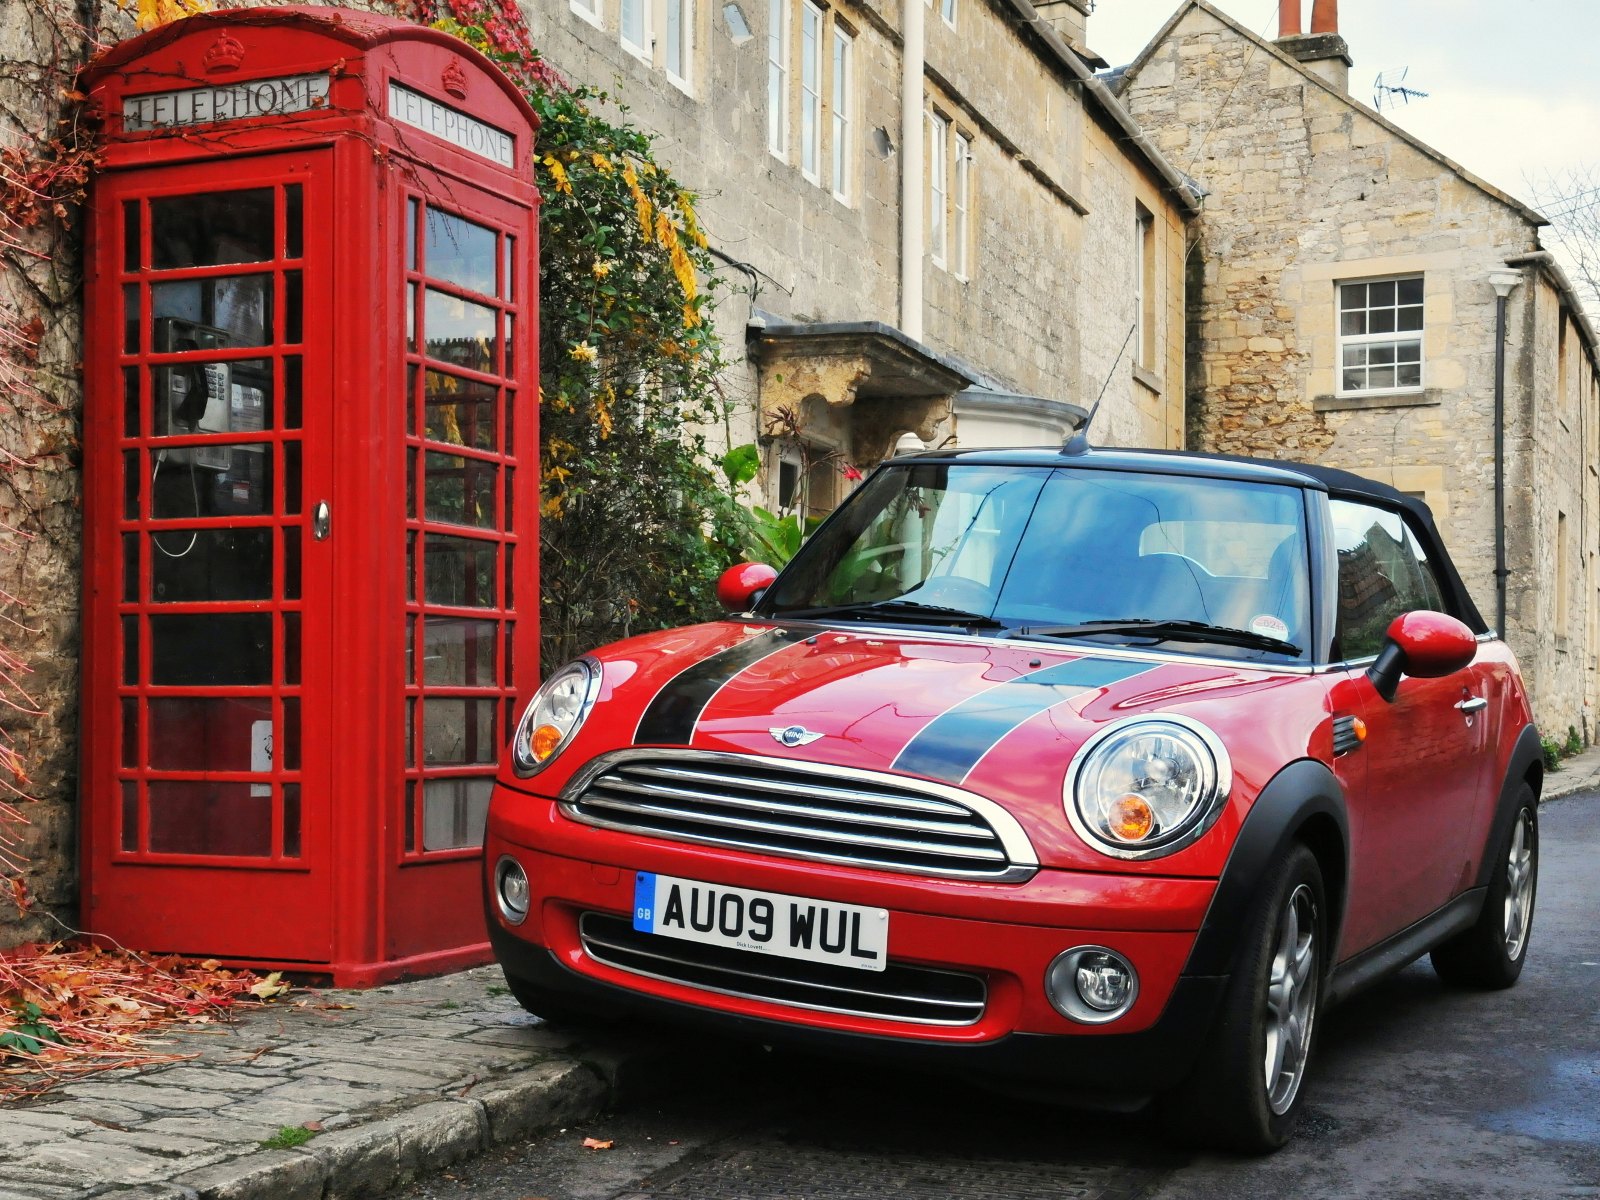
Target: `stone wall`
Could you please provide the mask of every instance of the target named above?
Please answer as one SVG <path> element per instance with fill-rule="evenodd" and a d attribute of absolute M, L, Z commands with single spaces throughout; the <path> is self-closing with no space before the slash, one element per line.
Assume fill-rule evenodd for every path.
<path fill-rule="evenodd" d="M 1194 3 L 1124 77 L 1123 98 L 1154 142 L 1210 191 L 1194 230 L 1200 259 L 1191 295 L 1190 440 L 1205 450 L 1318 462 L 1353 470 L 1423 496 L 1434 510 L 1468 588 L 1489 623 L 1495 620 L 1494 409 L 1496 295 L 1488 276 L 1538 247 L 1538 215 L 1432 151 L 1209 7 Z M 1506 423 L 1507 634 L 1533 687 L 1540 724 L 1564 735 L 1569 722 L 1583 728 L 1593 691 L 1591 606 L 1595 601 L 1586 571 L 1600 497 L 1570 448 L 1574 428 L 1595 414 L 1574 399 L 1584 376 L 1594 379 L 1594 363 L 1569 335 L 1568 400 L 1556 401 L 1558 294 L 1536 268 L 1525 268 L 1508 304 Z M 1339 282 L 1419 274 L 1424 281 L 1423 390 L 1339 395 L 1337 301 Z M 1566 513 L 1571 635 L 1553 633 L 1559 514 Z"/>

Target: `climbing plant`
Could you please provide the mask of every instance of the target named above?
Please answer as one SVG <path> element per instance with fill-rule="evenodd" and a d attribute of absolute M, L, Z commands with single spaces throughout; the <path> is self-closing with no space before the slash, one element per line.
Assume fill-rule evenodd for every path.
<path fill-rule="evenodd" d="M 626 122 L 626 110 L 604 92 L 567 81 L 539 58 L 514 0 L 414 0 L 413 16 L 457 35 L 497 61 L 528 99 L 541 121 L 535 169 L 543 200 L 540 225 L 541 517 L 542 662 L 547 670 L 605 640 L 713 615 L 715 574 L 740 556 L 742 520 L 729 495 L 730 477 L 708 459 L 707 432 L 725 429 L 730 414 L 716 382 L 724 364 L 710 318 L 715 270 L 690 194 L 655 157 L 650 136 Z"/>

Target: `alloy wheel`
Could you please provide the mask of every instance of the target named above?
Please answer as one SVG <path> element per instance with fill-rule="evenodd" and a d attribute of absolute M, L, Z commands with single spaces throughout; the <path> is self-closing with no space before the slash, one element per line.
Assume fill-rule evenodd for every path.
<path fill-rule="evenodd" d="M 1303 1079 L 1310 1049 L 1318 993 L 1316 927 L 1317 917 L 1315 900 L 1311 888 L 1301 883 L 1290 896 L 1279 919 L 1266 993 L 1264 1075 L 1268 1104 L 1274 1114 L 1283 1115 L 1293 1103 Z"/>
<path fill-rule="evenodd" d="M 1504 906 L 1504 923 L 1505 953 L 1510 960 L 1517 960 L 1525 943 L 1530 922 L 1535 882 L 1534 845 L 1531 812 L 1525 808 L 1519 812 L 1508 855 L 1507 866 L 1507 885 Z"/>

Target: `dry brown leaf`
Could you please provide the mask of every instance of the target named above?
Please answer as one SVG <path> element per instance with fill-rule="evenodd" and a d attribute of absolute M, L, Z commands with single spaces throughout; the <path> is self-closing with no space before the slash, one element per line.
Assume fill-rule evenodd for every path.
<path fill-rule="evenodd" d="M 613 1140 L 603 1140 L 591 1137 L 586 1137 L 583 1142 L 584 1148 L 592 1150 L 607 1150 L 612 1148 L 614 1143 Z"/>

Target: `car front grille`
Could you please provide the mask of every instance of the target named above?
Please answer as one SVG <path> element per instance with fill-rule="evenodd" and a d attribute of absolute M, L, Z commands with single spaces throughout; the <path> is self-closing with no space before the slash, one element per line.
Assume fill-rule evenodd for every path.
<path fill-rule="evenodd" d="M 746 849 L 774 855 L 942 877 L 1016 883 L 1032 877 L 1038 861 L 1021 827 L 1002 807 L 961 789 L 887 774 L 780 759 L 692 750 L 629 750 L 601 757 L 577 776 L 562 796 L 563 812 L 588 824 L 675 840 Z"/>
<path fill-rule="evenodd" d="M 925 1025 L 962 1026 L 974 1024 L 984 1015 L 987 985 L 981 976 L 890 962 L 879 972 L 792 959 L 698 943 L 636 931 L 626 918 L 590 911 L 580 917 L 580 934 L 584 952 L 594 961 L 630 973 L 731 996 L 760 1000 L 804 1009 Z"/>

